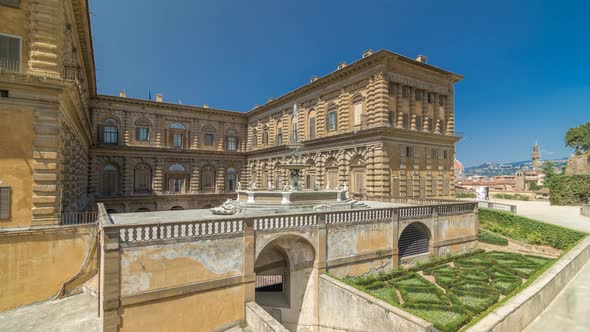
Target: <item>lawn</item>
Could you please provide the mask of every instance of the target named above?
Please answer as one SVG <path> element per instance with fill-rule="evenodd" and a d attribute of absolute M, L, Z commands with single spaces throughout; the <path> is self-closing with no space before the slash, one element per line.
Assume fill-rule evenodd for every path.
<path fill-rule="evenodd" d="M 436 328 L 445 332 L 456 331 L 505 297 L 514 295 L 528 279 L 536 277 L 536 273 L 543 270 L 555 260 L 542 257 L 503 252 L 486 252 L 479 250 L 473 252 L 439 259 L 433 262 L 406 270 L 399 270 L 375 276 L 342 279 L 347 283 L 389 303 L 433 323 Z"/>

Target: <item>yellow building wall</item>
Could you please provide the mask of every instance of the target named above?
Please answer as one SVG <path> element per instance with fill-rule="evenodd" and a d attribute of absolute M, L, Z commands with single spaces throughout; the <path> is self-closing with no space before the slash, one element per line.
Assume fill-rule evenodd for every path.
<path fill-rule="evenodd" d="M 244 308 L 243 285 L 233 286 L 189 295 L 185 295 L 126 307 L 122 310 L 120 331 L 173 331 L 177 332 L 184 331 L 207 332 L 237 324 L 244 319 Z"/>
<path fill-rule="evenodd" d="M 11 212 L 10 219 L 6 220 L 0 220 L 0 228 L 15 227 L 25 227 L 31 225 L 32 215 L 32 187 L 33 165 L 32 153 L 33 145 L 33 115 L 32 110 L 19 108 L 12 106 L 0 105 L 0 185 L 11 187 Z"/>
<path fill-rule="evenodd" d="M 0 233 L 0 312 L 21 306 L 50 299 L 60 291 L 62 284 L 77 274 L 81 267 L 92 243 L 94 232 L 93 227 L 75 227 L 4 233 Z"/>
<path fill-rule="evenodd" d="M 21 70 L 26 69 L 29 56 L 29 37 L 28 28 L 30 27 L 28 13 L 29 4 L 28 0 L 20 0 L 20 8 L 14 8 L 6 6 L 2 6 L 0 9 L 0 34 L 5 34 L 20 37 L 21 39 Z"/>

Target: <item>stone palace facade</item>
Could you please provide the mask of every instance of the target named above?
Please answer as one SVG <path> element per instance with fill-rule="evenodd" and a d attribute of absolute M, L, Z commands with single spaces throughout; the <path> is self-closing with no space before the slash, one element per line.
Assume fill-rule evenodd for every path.
<path fill-rule="evenodd" d="M 349 65 L 341 64 L 336 71 L 322 78 L 313 78 L 311 82 L 277 99 L 244 113 L 165 103 L 158 94 L 156 102 L 126 98 L 123 91 L 119 97 L 98 96 L 91 101 L 92 126 L 94 143 L 90 150 L 89 191 L 112 212 L 127 212 L 211 207 L 232 196 L 239 182 L 243 188 L 254 185 L 260 189 L 278 189 L 284 186 L 288 177 L 281 165 L 291 156 L 294 143 L 300 144 L 298 162 L 309 165 L 303 172 L 303 187 L 311 190 L 316 183 L 321 188 L 335 188 L 346 182 L 355 198 L 375 200 L 412 197 L 451 197 L 453 193 L 453 179 L 454 144 L 459 140 L 454 134 L 453 86 L 461 77 L 425 63 L 424 57 L 414 60 L 386 51 L 365 51 L 361 60 Z"/>

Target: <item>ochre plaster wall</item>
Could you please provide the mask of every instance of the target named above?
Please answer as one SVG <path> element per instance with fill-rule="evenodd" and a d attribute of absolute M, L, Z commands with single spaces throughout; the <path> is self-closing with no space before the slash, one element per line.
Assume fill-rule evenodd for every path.
<path fill-rule="evenodd" d="M 31 225 L 32 215 L 32 191 L 33 161 L 32 157 L 33 141 L 33 128 L 32 124 L 33 120 L 32 110 L 28 109 L 17 108 L 13 106 L 4 105 L 0 105 L 0 185 L 11 187 L 11 212 L 10 219 L 6 220 L 0 220 L 0 228 L 15 227 L 25 227 Z"/>
<path fill-rule="evenodd" d="M 207 332 L 237 324 L 244 319 L 244 308 L 243 285 L 234 286 L 198 293 L 170 298 L 126 307 L 122 309 L 122 317 L 120 331 L 140 331 L 144 332 L 151 331 L 184 331 Z"/>
<path fill-rule="evenodd" d="M 131 295 L 148 291 L 178 286 L 238 275 L 242 275 L 243 237 L 228 238 L 140 247 L 125 248 L 121 255 L 121 295 Z"/>
<path fill-rule="evenodd" d="M 0 34 L 4 34 L 21 38 L 21 69 L 27 68 L 27 61 L 29 57 L 29 43 L 30 39 L 28 29 L 30 25 L 28 16 L 29 0 L 20 0 L 20 8 L 16 8 L 5 6 L 0 7 L 0 22 L 3 22 L 0 26 Z"/>
<path fill-rule="evenodd" d="M 93 229 L 89 227 L 66 227 L 68 228 L 4 233 L 0 233 L 0 295 L 0 311 L 8 310 L 16 307 L 46 300 L 57 294 L 60 290 L 63 283 L 75 276 L 81 267 L 92 243 Z"/>

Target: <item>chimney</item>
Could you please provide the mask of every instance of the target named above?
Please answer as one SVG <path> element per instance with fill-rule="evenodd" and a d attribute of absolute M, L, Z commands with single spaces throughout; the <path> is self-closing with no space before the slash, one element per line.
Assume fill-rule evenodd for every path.
<path fill-rule="evenodd" d="M 418 55 L 418 58 L 417 56 L 416 61 L 426 64 L 427 62 L 427 57 L 423 55 Z"/>
<path fill-rule="evenodd" d="M 156 94 L 156 101 L 158 102 L 162 102 L 162 95 L 160 94 Z"/>
<path fill-rule="evenodd" d="M 346 62 L 341 62 L 340 65 L 339 63 L 337 68 L 338 70 L 342 69 L 347 66 Z"/>
<path fill-rule="evenodd" d="M 362 58 L 365 58 L 373 54 L 374 53 L 372 49 L 369 49 L 365 51 L 362 54 Z"/>
<path fill-rule="evenodd" d="M 119 97 L 126 97 L 126 93 L 125 90 L 121 90 L 119 94 Z"/>
<path fill-rule="evenodd" d="M 318 80 L 318 76 L 314 75 L 313 77 L 312 75 L 310 82 L 316 82 L 314 81 Z"/>

